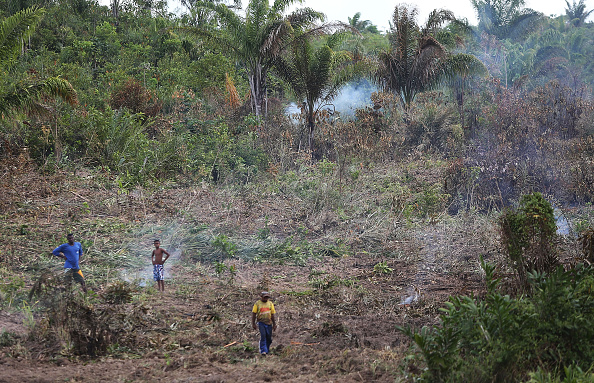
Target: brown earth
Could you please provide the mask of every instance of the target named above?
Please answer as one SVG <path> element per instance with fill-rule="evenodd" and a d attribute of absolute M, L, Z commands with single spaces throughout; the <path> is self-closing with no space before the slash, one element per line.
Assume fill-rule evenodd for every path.
<path fill-rule="evenodd" d="M 211 264 L 196 261 L 196 255 L 182 249 L 180 259 L 167 274 L 165 294 L 150 288 L 137 288 L 132 302 L 121 305 L 121 313 L 143 312 L 133 327 L 110 329 L 119 336 L 104 355 L 92 358 L 73 354 L 69 345 L 44 340 L 42 331 L 26 328 L 23 312 L 11 308 L 0 313 L 0 329 L 12 333 L 17 339 L 0 350 L 0 382 L 162 382 L 242 382 L 246 381 L 339 382 L 393 381 L 405 378 L 412 366 L 403 359 L 411 343 L 395 326 L 419 327 L 438 323 L 439 309 L 451 294 L 482 294 L 484 283 L 478 260 L 480 255 L 491 261 L 499 258 L 496 235 L 491 221 L 483 216 L 434 217 L 431 222 L 408 222 L 397 214 L 366 214 L 347 219 L 341 218 L 331 209 L 314 210 L 298 198 L 281 193 L 215 188 L 207 185 L 150 191 L 139 189 L 123 194 L 109 186 L 109 176 L 78 171 L 76 175 L 61 173 L 45 177 L 29 170 L 4 172 L 0 184 L 3 216 L 1 264 L 7 270 L 22 270 L 29 288 L 37 276 L 33 262 L 54 262 L 46 255 L 70 229 L 91 242 L 88 258 L 100 252 L 118 253 L 127 230 L 134 229 L 136 239 L 149 240 L 154 234 L 145 228 L 173 223 L 182 226 L 206 226 L 215 232 L 229 233 L 230 238 L 253 237 L 266 223 L 273 237 L 283 239 L 305 228 L 308 242 L 333 243 L 340 237 L 347 252 L 310 258 L 305 265 L 279 264 L 230 258 L 224 263 L 237 269 L 233 279 L 228 272 L 218 277 Z M 251 328 L 250 311 L 261 289 L 270 289 L 278 312 L 279 327 L 274 335 L 272 355 L 261 357 L 257 351 L 258 334 Z M 91 259 L 86 260 L 90 288 L 101 294 L 109 283 L 93 275 Z M 96 222 L 116 230 L 101 232 Z M 40 314 L 36 314 L 37 322 L 44 321 Z M 383 269 L 375 266 L 384 261 Z"/>

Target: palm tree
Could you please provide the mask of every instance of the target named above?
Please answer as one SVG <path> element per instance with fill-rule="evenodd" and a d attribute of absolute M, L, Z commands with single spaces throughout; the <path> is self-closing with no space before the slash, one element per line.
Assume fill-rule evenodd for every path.
<path fill-rule="evenodd" d="M 76 93 L 69 82 L 58 77 L 53 77 L 42 80 L 38 80 L 28 84 L 20 84 L 12 85 L 8 90 L 0 94 L 0 116 L 4 117 L 19 109 L 32 113 L 40 112 L 49 110 L 43 103 L 43 99 L 47 97 L 59 97 L 72 104 L 76 103 Z M 0 71 L 5 73 L 15 64 L 23 46 L 23 42 L 34 32 L 35 27 L 43 17 L 44 9 L 32 7 L 18 12 L 11 16 L 0 21 Z"/>
<path fill-rule="evenodd" d="M 540 20 L 542 15 L 534 10 L 523 8 L 525 0 L 471 0 L 472 5 L 477 13 L 479 21 L 479 29 L 500 39 L 511 38 L 520 38 L 532 31 Z"/>
<path fill-rule="evenodd" d="M 267 88 L 267 75 L 275 59 L 280 53 L 294 32 L 312 26 L 315 21 L 324 19 L 324 15 L 307 8 L 299 9 L 285 16 L 285 11 L 293 4 L 300 0 L 275 0 L 271 7 L 268 0 L 251 0 L 243 16 L 239 15 L 225 5 L 202 1 L 194 2 L 194 9 L 202 14 L 205 19 L 211 18 L 217 22 L 217 28 L 212 28 L 212 23 L 206 23 L 188 30 L 212 42 L 232 55 L 246 68 L 250 87 L 252 106 L 256 116 L 261 116 L 264 108 Z"/>
<path fill-rule="evenodd" d="M 399 98 L 403 109 L 407 112 L 416 95 L 444 83 L 453 88 L 460 113 L 463 114 L 464 94 L 464 89 L 471 77 L 477 75 L 486 75 L 487 69 L 475 56 L 468 54 L 452 54 L 433 37 L 439 30 L 440 26 L 446 22 L 454 22 L 466 31 L 468 27 L 463 23 L 456 20 L 452 12 L 445 10 L 435 10 L 431 12 L 425 25 L 421 28 L 416 22 L 418 12 L 416 8 L 409 9 L 406 5 L 400 5 L 395 8 L 389 36 L 390 40 L 390 49 L 379 53 L 379 64 L 375 76 L 375 80 L 383 89 L 395 93 Z"/>
<path fill-rule="evenodd" d="M 339 93 L 342 87 L 355 78 L 361 75 L 367 70 L 368 66 L 364 61 L 354 61 L 351 54 L 346 51 L 334 51 L 349 33 L 345 31 L 339 31 L 329 36 L 323 46 L 315 47 L 312 41 L 312 34 L 304 34 L 294 39 L 287 53 L 276 58 L 274 68 L 278 76 L 288 84 L 298 100 L 304 100 L 304 111 L 308 128 L 308 140 L 309 148 L 313 156 L 313 140 L 316 119 L 320 111 L 332 101 Z"/>
<path fill-rule="evenodd" d="M 576 4 L 575 0 L 574 0 L 572 5 L 566 0 L 567 7 L 565 10 L 568 17 L 570 21 L 574 26 L 578 27 L 583 25 L 588 16 L 594 12 L 594 10 L 586 11 L 586 7 L 583 0 L 581 0 Z"/>
<path fill-rule="evenodd" d="M 441 61 L 447 57 L 447 50 L 432 35 L 440 25 L 447 21 L 456 20 L 451 12 L 442 10 L 431 13 L 426 25 L 422 28 L 417 24 L 416 19 L 418 11 L 415 7 L 410 9 L 405 5 L 400 5 L 395 8 L 389 36 L 390 48 L 378 54 L 378 68 L 375 74 L 375 80 L 383 89 L 394 93 L 398 96 L 403 108 L 407 110 L 417 94 L 430 89 L 439 83 L 441 72 Z"/>
<path fill-rule="evenodd" d="M 373 25 L 371 21 L 367 20 L 361 20 L 361 13 L 357 12 L 352 18 L 348 16 L 348 21 L 351 27 L 355 28 L 358 32 L 369 32 L 375 34 L 379 33 L 377 26 Z"/>
<path fill-rule="evenodd" d="M 232 0 L 228 1 L 222 0 L 207 0 L 210 2 L 215 3 L 219 3 L 228 4 L 228 6 L 233 7 L 240 8 L 241 6 L 241 1 L 239 0 Z M 190 10 L 192 10 L 194 7 L 200 0 L 180 0 L 181 4 Z M 112 0 L 115 1 L 117 0 Z"/>
<path fill-rule="evenodd" d="M 487 68 L 479 59 L 472 55 L 460 53 L 462 54 L 451 55 L 444 60 L 441 66 L 445 84 L 452 90 L 460 117 L 461 128 L 465 127 L 464 109 L 465 93 L 470 84 L 472 79 L 480 76 L 485 77 L 488 73 Z"/>

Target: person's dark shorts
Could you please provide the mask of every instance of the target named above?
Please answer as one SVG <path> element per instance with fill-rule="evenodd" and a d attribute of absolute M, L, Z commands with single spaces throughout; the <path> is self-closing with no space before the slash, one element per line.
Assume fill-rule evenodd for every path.
<path fill-rule="evenodd" d="M 65 271 L 65 277 L 67 282 L 71 282 L 73 280 L 81 284 L 84 284 L 84 277 L 82 272 L 80 269 L 66 268 Z"/>

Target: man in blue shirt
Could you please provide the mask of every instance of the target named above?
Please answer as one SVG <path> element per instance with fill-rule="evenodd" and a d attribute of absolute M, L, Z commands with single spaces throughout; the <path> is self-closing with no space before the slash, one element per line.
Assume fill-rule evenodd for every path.
<path fill-rule="evenodd" d="M 82 246 L 80 242 L 74 242 L 74 238 L 73 234 L 68 234 L 67 239 L 68 243 L 63 244 L 52 251 L 53 255 L 64 259 L 65 261 L 64 267 L 66 272 L 67 281 L 74 279 L 81 284 L 82 288 L 85 293 L 87 292 L 85 281 L 82 273 L 79 267 L 79 262 L 80 258 L 83 254 Z"/>

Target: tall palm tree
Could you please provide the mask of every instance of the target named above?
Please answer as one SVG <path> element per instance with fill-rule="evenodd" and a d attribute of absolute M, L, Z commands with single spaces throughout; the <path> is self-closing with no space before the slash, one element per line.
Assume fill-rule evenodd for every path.
<path fill-rule="evenodd" d="M 206 23 L 188 30 L 217 44 L 218 47 L 235 56 L 239 63 L 245 67 L 247 71 L 251 94 L 251 100 L 254 111 L 257 116 L 261 116 L 265 110 L 265 101 L 267 86 L 267 75 L 275 59 L 280 53 L 295 30 L 300 30 L 312 26 L 315 21 L 323 21 L 324 15 L 308 8 L 299 9 L 285 16 L 288 8 L 300 0 L 275 0 L 271 7 L 268 0 L 250 0 L 245 12 L 245 16 L 236 13 L 224 4 L 217 4 L 205 1 L 196 1 L 193 8 L 202 13 L 204 18 L 211 18 L 216 21 L 216 27 L 212 28 L 213 23 Z"/>
<path fill-rule="evenodd" d="M 275 73 L 288 84 L 298 100 L 303 100 L 306 120 L 308 128 L 308 140 L 309 148 L 313 155 L 313 141 L 316 119 L 321 109 L 329 104 L 339 93 L 342 87 L 355 78 L 363 74 L 368 69 L 368 65 L 363 61 L 355 61 L 349 52 L 335 50 L 349 33 L 345 31 L 339 31 L 329 36 L 323 46 L 315 47 L 312 40 L 312 34 L 304 34 L 294 39 L 287 53 L 276 58 L 274 65 Z"/>
<path fill-rule="evenodd" d="M 523 8 L 526 0 L 471 0 L 472 5 L 476 12 L 479 20 L 479 29 L 500 39 L 511 38 L 519 38 L 534 30 L 542 15 L 534 10 Z"/>
<path fill-rule="evenodd" d="M 48 109 L 43 103 L 45 97 L 59 97 L 72 104 L 76 103 L 76 93 L 69 82 L 57 76 L 24 84 L 13 84 L 8 86 L 8 90 L 0 93 L 0 117 L 6 116 L 15 111 L 40 112 Z M 0 73 L 7 73 L 14 66 L 23 46 L 24 41 L 34 32 L 35 27 L 43 17 L 44 9 L 32 7 L 22 10 L 7 18 L 0 21 Z M 9 75 L 6 75 L 5 79 L 0 78 L 0 80 L 7 80 Z"/>
<path fill-rule="evenodd" d="M 352 18 L 348 16 L 348 21 L 350 26 L 354 28 L 360 32 L 364 32 L 366 31 L 374 34 L 378 34 L 380 32 L 377 28 L 371 21 L 367 20 L 361 20 L 361 13 L 357 12 Z"/>
<path fill-rule="evenodd" d="M 461 127 L 465 127 L 464 109 L 465 95 L 467 89 L 470 85 L 473 78 L 480 76 L 483 77 L 487 75 L 488 71 L 486 67 L 479 59 L 472 55 L 460 53 L 462 54 L 451 55 L 441 64 L 445 84 L 451 89 L 457 106 L 460 119 Z"/>
<path fill-rule="evenodd" d="M 439 83 L 441 72 L 441 61 L 447 57 L 447 50 L 431 35 L 439 26 L 447 21 L 456 20 L 451 12 L 442 10 L 431 13 L 426 25 L 422 28 L 415 22 L 419 11 L 414 7 L 410 9 L 405 5 L 400 5 L 395 8 L 389 36 L 390 48 L 378 54 L 378 68 L 375 74 L 375 81 L 385 90 L 393 92 L 399 97 L 402 107 L 407 110 L 417 94 L 432 88 Z"/>
<path fill-rule="evenodd" d="M 379 64 L 375 76 L 376 82 L 386 90 L 395 93 L 399 98 L 403 109 L 407 112 L 411 104 L 419 93 L 432 89 L 443 83 L 453 88 L 460 112 L 463 113 L 464 93 L 464 88 L 471 76 L 478 75 L 484 75 L 488 72 L 485 67 L 475 56 L 467 54 L 451 54 L 434 36 L 444 22 L 454 22 L 462 28 L 467 29 L 465 24 L 456 20 L 452 12 L 445 10 L 435 10 L 431 12 L 425 25 L 421 27 L 417 24 L 416 19 L 418 12 L 416 8 L 409 9 L 406 5 L 400 5 L 395 8 L 389 36 L 390 40 L 390 49 L 379 53 Z"/>
<path fill-rule="evenodd" d="M 578 27 L 584 24 L 585 20 L 594 12 L 594 10 L 586 11 L 586 5 L 584 4 L 584 0 L 580 0 L 578 4 L 573 0 L 573 4 L 571 4 L 566 0 L 567 7 L 565 10 L 568 17 L 570 21 L 574 26 Z"/>

